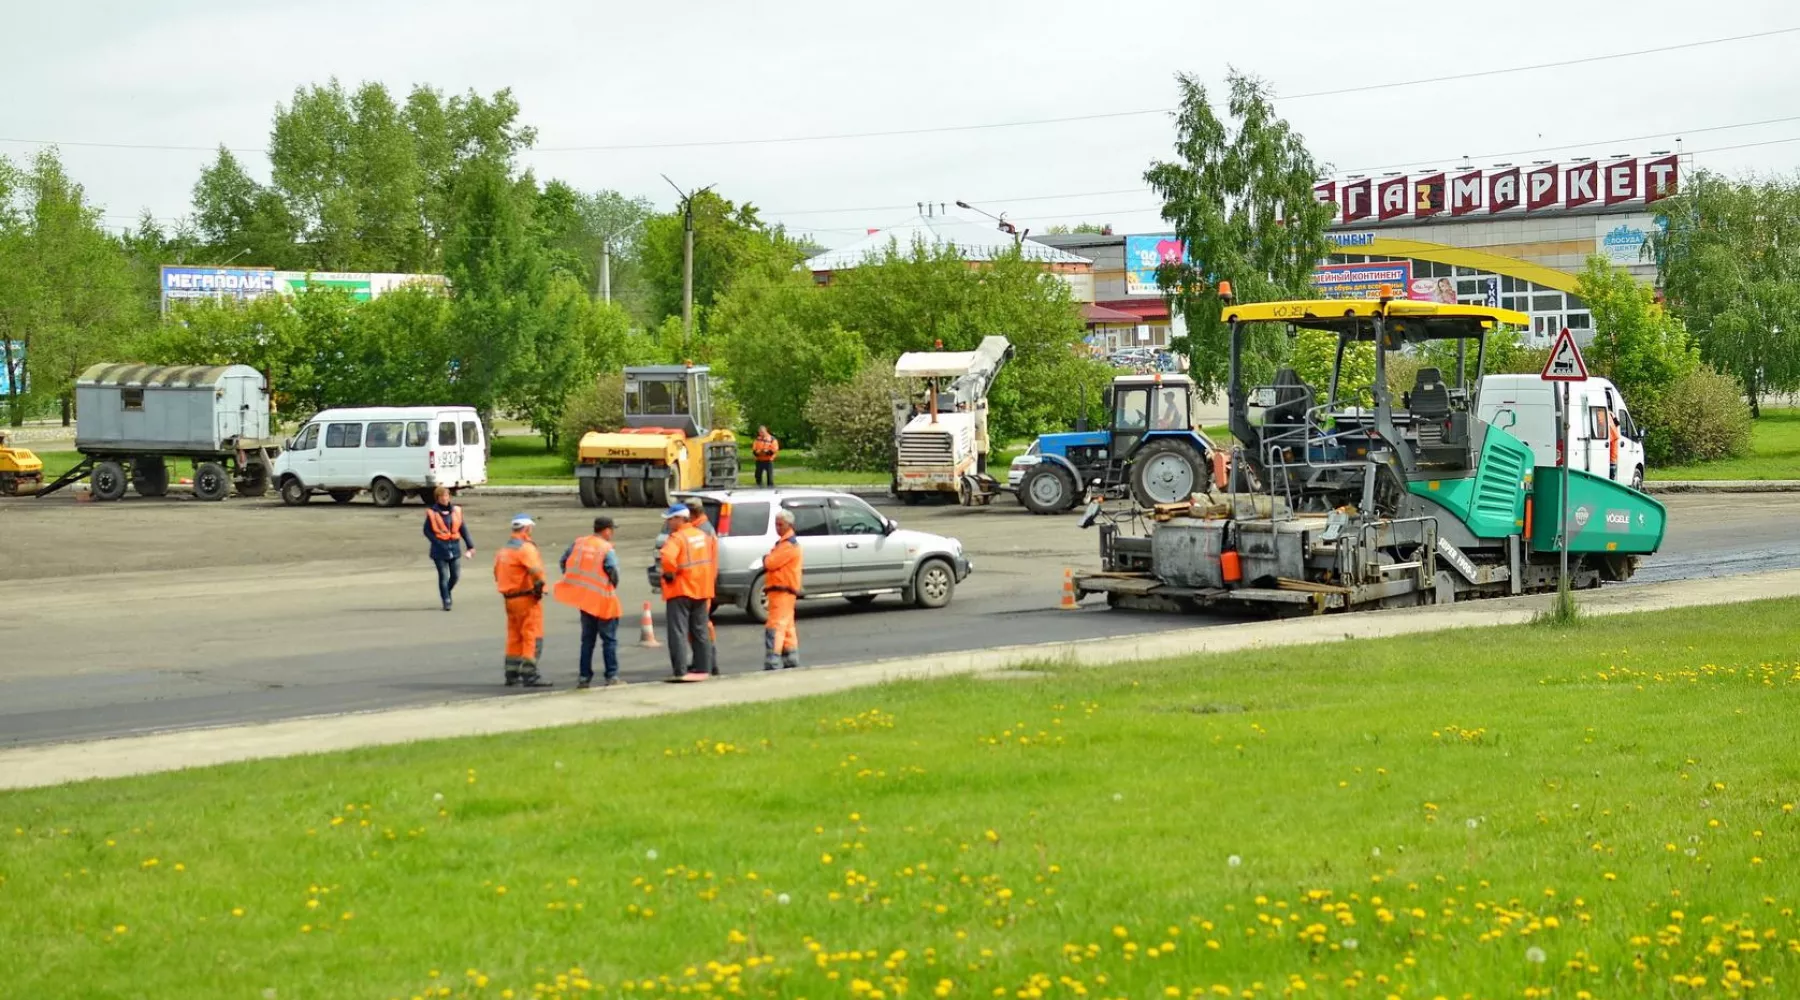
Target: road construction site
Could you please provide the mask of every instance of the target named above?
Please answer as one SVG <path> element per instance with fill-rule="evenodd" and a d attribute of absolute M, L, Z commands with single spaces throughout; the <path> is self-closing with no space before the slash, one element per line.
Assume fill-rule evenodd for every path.
<path fill-rule="evenodd" d="M 538 518 L 537 538 L 550 561 L 590 525 L 593 514 L 570 495 L 531 497 L 467 495 L 463 500 L 477 546 L 450 614 L 439 609 L 418 506 L 384 509 L 365 502 L 284 507 L 272 499 L 207 504 L 181 496 L 96 504 L 72 494 L 0 503 L 0 533 L 6 553 L 0 576 L 0 745 L 17 746 L 483 698 L 500 694 L 503 611 L 489 575 L 492 551 L 505 539 L 508 517 L 523 509 Z M 884 597 L 866 609 L 835 601 L 800 605 L 803 660 L 812 668 L 1023 644 L 1146 634 L 1242 621 L 1216 614 L 1175 615 L 1110 609 L 1092 597 L 1077 612 L 1058 609 L 1064 568 L 1091 567 L 1097 560 L 1095 533 L 1078 528 L 1076 516 L 1034 516 L 1007 500 L 988 508 L 884 506 L 904 526 L 960 537 L 975 567 L 947 609 L 926 612 Z M 1800 494 L 1688 494 L 1668 497 L 1669 530 L 1663 546 L 1624 588 L 1651 583 L 1800 567 Z M 622 676 L 631 683 L 658 682 L 669 672 L 666 650 L 637 647 L 639 611 L 651 598 L 644 576 L 659 525 L 656 511 L 615 510 L 627 617 L 621 628 Z M 759 671 L 763 631 L 736 609 L 721 609 L 717 617 L 722 670 L 729 675 Z M 548 605 L 544 669 L 562 690 L 574 682 L 578 627 L 572 610 Z M 1358 629 L 1355 615 L 1334 619 L 1347 634 Z M 607 698 L 618 692 L 598 689 L 569 697 Z"/>

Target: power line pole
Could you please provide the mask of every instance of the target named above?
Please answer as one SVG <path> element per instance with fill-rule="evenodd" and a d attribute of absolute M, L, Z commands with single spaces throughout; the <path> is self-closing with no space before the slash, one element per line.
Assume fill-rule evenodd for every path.
<path fill-rule="evenodd" d="M 611 299 L 610 292 L 610 238 L 602 241 L 600 252 L 600 294 L 603 302 L 610 303 Z"/>
<path fill-rule="evenodd" d="M 664 178 L 679 195 L 684 218 L 682 327 L 683 331 L 682 346 L 684 353 L 692 336 L 693 299 L 693 268 L 694 232 L 693 197 L 711 189 L 711 184 L 691 192 L 685 192 L 664 174 Z"/>

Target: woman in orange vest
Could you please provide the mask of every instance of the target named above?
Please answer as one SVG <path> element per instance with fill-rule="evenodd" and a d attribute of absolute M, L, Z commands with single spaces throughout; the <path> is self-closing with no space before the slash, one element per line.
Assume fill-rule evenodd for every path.
<path fill-rule="evenodd" d="M 460 578 L 460 560 L 463 555 L 474 555 L 475 549 L 461 508 L 452 504 L 449 488 L 439 486 L 435 492 L 433 505 L 426 511 L 424 533 L 430 543 L 430 553 L 437 570 L 439 590 L 443 611 L 450 611 L 452 607 L 452 593 Z"/>
<path fill-rule="evenodd" d="M 771 487 L 775 486 L 773 464 L 780 450 L 780 443 L 769 431 L 767 427 L 759 425 L 757 433 L 753 441 L 752 450 L 755 463 L 755 482 L 758 487 L 766 486 Z"/>
<path fill-rule="evenodd" d="M 714 658 L 708 627 L 708 613 L 714 593 L 714 564 L 712 543 L 704 533 L 690 523 L 690 513 L 684 505 L 676 503 L 664 513 L 668 534 L 659 556 L 662 595 L 666 604 L 666 623 L 670 660 L 676 680 L 704 681 L 710 673 Z"/>
<path fill-rule="evenodd" d="M 768 617 L 765 626 L 765 657 L 764 670 L 798 668 L 798 640 L 795 622 L 795 607 L 802 583 L 803 554 L 794 532 L 794 516 L 790 510 L 782 509 L 776 513 L 778 538 L 771 551 L 762 559 L 765 576 L 764 589 L 767 597 Z"/>
<path fill-rule="evenodd" d="M 619 573 L 617 558 L 611 541 L 615 527 L 612 518 L 601 516 L 593 520 L 593 534 L 574 540 L 559 562 L 564 576 L 553 588 L 553 596 L 560 602 L 580 610 L 581 631 L 578 689 L 588 689 L 593 681 L 593 656 L 596 640 L 600 641 L 603 654 L 603 687 L 620 684 L 617 648 L 617 631 L 622 612 L 617 592 Z"/>
<path fill-rule="evenodd" d="M 518 514 L 511 520 L 512 536 L 497 555 L 494 572 L 497 588 L 504 601 L 506 614 L 505 679 L 506 686 L 547 687 L 552 684 L 539 676 L 537 664 L 542 652 L 543 628 L 542 600 L 546 579 L 540 554 L 531 537 L 534 521 L 528 514 Z"/>

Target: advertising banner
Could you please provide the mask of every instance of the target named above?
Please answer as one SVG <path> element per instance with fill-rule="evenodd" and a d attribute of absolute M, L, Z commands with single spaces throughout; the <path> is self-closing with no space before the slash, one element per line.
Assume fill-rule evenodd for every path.
<path fill-rule="evenodd" d="M 1378 299 L 1383 285 L 1389 286 L 1395 297 L 1430 301 L 1435 279 L 1413 279 L 1411 261 L 1320 264 L 1312 274 L 1313 287 L 1320 297 L 1328 299 Z"/>
<path fill-rule="evenodd" d="M 1172 234 L 1125 236 L 1126 295 L 1162 295 L 1157 279 L 1157 271 L 1162 263 L 1191 263 L 1182 242 Z"/>
<path fill-rule="evenodd" d="M 1646 249 L 1656 222 L 1649 216 L 1601 217 L 1595 220 L 1595 252 L 1603 256 L 1614 266 L 1627 266 L 1653 263 Z"/>
<path fill-rule="evenodd" d="M 12 379 L 12 370 L 15 366 L 21 374 L 19 393 L 23 394 L 29 391 L 29 378 L 25 371 L 25 347 L 20 341 L 11 343 L 11 366 L 7 362 L 7 354 L 0 350 L 0 398 L 9 397 L 13 394 Z"/>
<path fill-rule="evenodd" d="M 249 300 L 273 294 L 291 297 L 313 287 L 337 288 L 348 292 L 355 301 L 365 301 L 401 287 L 415 284 L 438 288 L 447 287 L 447 279 L 440 275 L 354 272 L 321 272 L 278 271 L 262 268 L 211 268 L 163 265 L 161 269 L 162 307 L 166 311 L 170 302 L 203 299 Z"/>

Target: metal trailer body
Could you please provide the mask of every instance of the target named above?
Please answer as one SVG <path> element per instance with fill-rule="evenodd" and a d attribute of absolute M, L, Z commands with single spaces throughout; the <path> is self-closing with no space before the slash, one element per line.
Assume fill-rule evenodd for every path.
<path fill-rule="evenodd" d="M 963 505 L 987 505 L 1004 487 L 986 468 L 991 446 L 988 430 L 988 397 L 998 376 L 1015 351 L 1005 336 L 986 336 L 973 352 L 907 352 L 895 364 L 895 377 L 924 383 L 922 397 L 893 400 L 896 454 L 892 493 L 910 505 L 934 496 L 956 497 Z"/>
<path fill-rule="evenodd" d="M 1100 523 L 1101 570 L 1076 577 L 1078 594 L 1102 593 L 1111 605 L 1179 610 L 1211 605 L 1236 605 L 1281 615 L 1452 602 L 1460 599 L 1539 592 L 1557 587 L 1563 545 L 1570 553 L 1570 586 L 1576 590 L 1630 578 L 1642 556 L 1657 551 L 1667 523 L 1663 505 L 1628 485 L 1576 469 L 1538 465 L 1532 448 L 1507 432 L 1508 420 L 1480 420 L 1472 387 L 1479 384 L 1487 331 L 1497 325 L 1524 323 L 1526 317 L 1507 309 L 1382 301 L 1301 301 L 1225 307 L 1231 336 L 1230 413 L 1235 448 L 1228 489 L 1188 503 L 1110 511 L 1096 496 L 1082 525 Z M 1313 390 L 1284 369 L 1273 385 L 1246 389 L 1241 380 L 1242 325 L 1257 321 L 1333 331 L 1339 337 L 1337 361 L 1324 404 L 1316 404 Z M 1454 385 L 1435 368 L 1422 368 L 1411 391 L 1397 399 L 1385 385 L 1387 353 L 1440 340 L 1476 340 L 1474 380 L 1466 380 L 1461 343 Z M 1358 342 L 1375 344 L 1373 407 L 1346 405 L 1337 395 L 1345 348 Z M 1566 525 L 1559 502 L 1565 477 L 1571 501 Z"/>
<path fill-rule="evenodd" d="M 260 495 L 266 491 L 277 442 L 270 438 L 270 395 L 267 381 L 257 369 L 242 365 L 202 366 L 158 366 L 124 363 L 101 363 L 89 367 L 76 381 L 76 450 L 84 456 L 80 464 L 36 495 L 47 495 L 85 477 L 90 479 L 95 500 L 118 500 L 129 482 L 143 496 L 163 496 L 169 486 L 168 459 L 189 459 L 194 467 L 194 495 L 207 500 L 222 499 L 235 485 L 239 495 Z"/>

